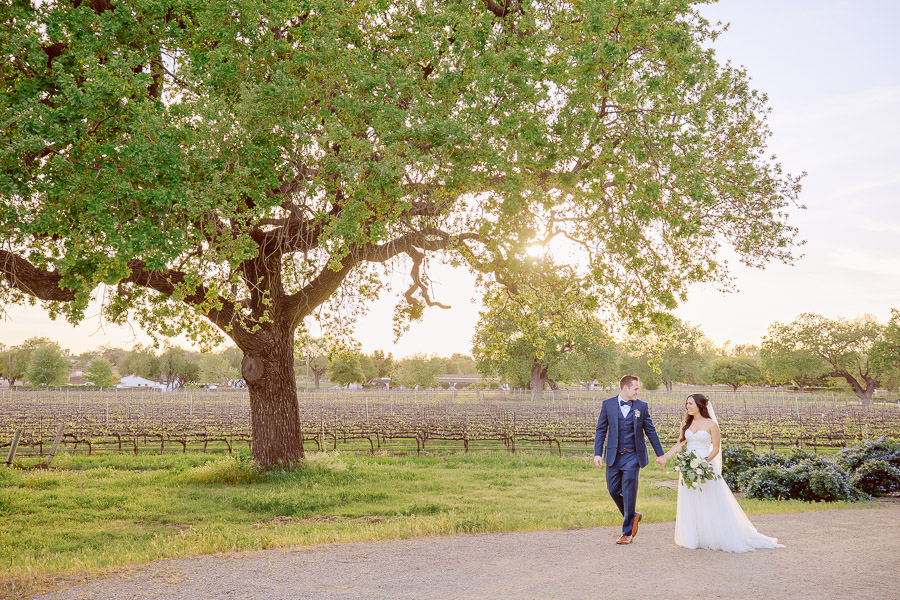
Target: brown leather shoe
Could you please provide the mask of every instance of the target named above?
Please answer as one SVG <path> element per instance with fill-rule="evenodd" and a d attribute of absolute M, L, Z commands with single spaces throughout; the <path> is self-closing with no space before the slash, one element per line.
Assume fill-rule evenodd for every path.
<path fill-rule="evenodd" d="M 632 538 L 636 536 L 638 531 L 638 525 L 640 521 L 642 518 L 642 514 L 638 512 L 637 512 L 633 523 L 632 532 L 631 536 Z"/>
<path fill-rule="evenodd" d="M 626 545 L 631 543 L 632 541 L 632 536 L 629 536 L 623 535 L 617 540 L 616 544 L 621 545 Z"/>

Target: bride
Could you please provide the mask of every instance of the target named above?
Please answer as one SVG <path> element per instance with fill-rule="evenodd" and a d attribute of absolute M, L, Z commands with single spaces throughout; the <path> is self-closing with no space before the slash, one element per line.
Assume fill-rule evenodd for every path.
<path fill-rule="evenodd" d="M 735 499 L 724 479 L 719 478 L 688 488 L 679 478 L 675 531 L 675 542 L 680 546 L 691 549 L 703 548 L 733 552 L 745 552 L 763 548 L 783 547 L 776 539 L 758 533 Z M 663 465 L 686 445 L 688 450 L 712 463 L 715 471 L 721 475 L 720 432 L 712 407 L 704 394 L 696 393 L 687 397 L 685 404 L 686 412 L 682 425 L 679 442 L 665 454 L 657 459 L 658 464 Z"/>

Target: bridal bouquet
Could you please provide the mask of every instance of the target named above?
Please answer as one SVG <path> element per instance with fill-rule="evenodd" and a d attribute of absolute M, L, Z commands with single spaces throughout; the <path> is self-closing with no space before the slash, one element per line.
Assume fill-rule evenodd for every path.
<path fill-rule="evenodd" d="M 692 451 L 688 452 L 681 452 L 674 457 L 675 470 L 679 473 L 685 485 L 689 488 L 693 488 L 696 484 L 720 478 L 708 461 L 698 456 Z"/>

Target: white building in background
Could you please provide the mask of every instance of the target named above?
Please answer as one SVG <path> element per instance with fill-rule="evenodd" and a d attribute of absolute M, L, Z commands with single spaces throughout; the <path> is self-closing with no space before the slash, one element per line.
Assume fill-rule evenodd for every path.
<path fill-rule="evenodd" d="M 120 378 L 120 382 L 115 386 L 122 389 L 137 388 L 143 388 L 159 390 L 165 390 L 165 385 L 155 381 L 150 380 L 131 374 Z"/>

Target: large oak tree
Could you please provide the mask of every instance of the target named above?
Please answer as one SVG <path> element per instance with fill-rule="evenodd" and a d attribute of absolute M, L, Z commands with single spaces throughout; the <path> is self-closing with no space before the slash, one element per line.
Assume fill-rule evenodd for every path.
<path fill-rule="evenodd" d="M 438 253 L 484 272 L 497 272 L 534 237 L 567 236 L 579 250 L 597 291 L 626 317 L 643 320 L 673 307 L 694 281 L 728 281 L 718 250 L 729 245 L 749 265 L 789 259 L 795 233 L 785 218 L 798 193 L 797 181 L 766 155 L 766 103 L 741 69 L 717 62 L 710 46 L 718 32 L 686 1 L 625 2 L 618 0 L 555 2 L 516 0 L 421 1 L 250 0 L 11 0 L 0 5 L 0 276 L 0 306 L 37 298 L 50 313 L 78 322 L 92 298 L 101 300 L 106 318 L 119 322 L 131 317 L 162 335 L 186 331 L 201 341 L 226 335 L 245 353 L 241 369 L 250 389 L 253 456 L 266 466 L 303 456 L 292 361 L 294 332 L 309 316 L 327 320 L 379 292 L 382 265 L 405 255 L 412 282 L 397 313 L 400 328 L 428 305 L 427 258 Z"/>
<path fill-rule="evenodd" d="M 856 396 L 866 403 L 871 404 L 880 378 L 891 370 L 891 363 L 883 359 L 883 351 L 887 348 L 886 328 L 871 315 L 866 315 L 853 319 L 830 319 L 814 313 L 804 313 L 788 324 L 772 323 L 762 345 L 768 364 L 788 363 L 800 361 L 806 380 L 819 380 L 829 377 L 844 379 Z"/>

